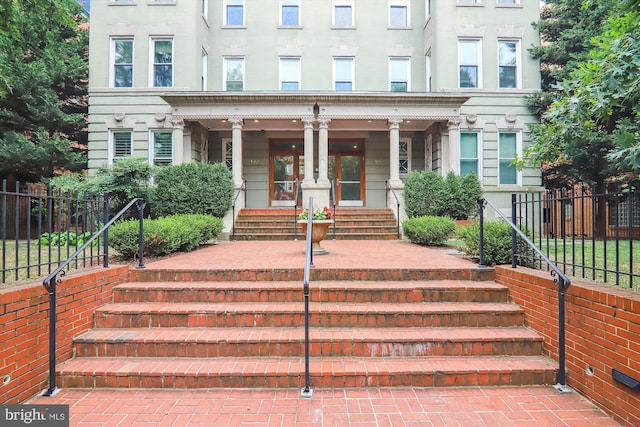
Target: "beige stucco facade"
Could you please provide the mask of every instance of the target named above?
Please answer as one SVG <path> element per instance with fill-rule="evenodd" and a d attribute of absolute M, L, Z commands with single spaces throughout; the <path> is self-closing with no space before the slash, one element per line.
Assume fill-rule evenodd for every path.
<path fill-rule="evenodd" d="M 490 0 L 475 3 L 452 0 L 202 0 L 142 0 L 104 1 L 92 4 L 90 46 L 89 168 L 95 169 L 126 155 L 146 158 L 159 165 L 192 161 L 226 162 L 231 169 L 238 190 L 246 191 L 246 207 L 290 206 L 295 201 L 292 185 L 298 178 L 303 202 L 313 195 L 316 205 L 328 205 L 333 191 L 342 206 L 385 207 L 396 196 L 402 199 L 403 179 L 410 171 L 430 169 L 443 173 L 473 171 L 479 175 L 487 196 L 499 206 L 507 207 L 511 193 L 540 189 L 540 170 L 507 170 L 508 159 L 520 153 L 530 141 L 528 124 L 537 122 L 525 106 L 523 96 L 540 89 L 539 64 L 527 56 L 526 47 L 540 43 L 530 23 L 538 18 L 538 2 Z"/>

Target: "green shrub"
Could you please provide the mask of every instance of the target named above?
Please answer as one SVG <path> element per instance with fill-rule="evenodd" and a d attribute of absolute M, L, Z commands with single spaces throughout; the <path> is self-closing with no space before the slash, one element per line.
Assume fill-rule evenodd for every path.
<path fill-rule="evenodd" d="M 512 229 L 510 225 L 503 221 L 484 221 L 484 261 L 486 265 L 510 264 L 512 261 Z M 459 234 L 465 242 L 464 252 L 472 256 L 478 257 L 480 253 L 480 223 L 476 223 L 459 229 Z M 522 253 L 529 247 L 518 234 L 517 239 L 518 252 Z"/>
<path fill-rule="evenodd" d="M 456 220 L 464 220 L 477 215 L 477 201 L 482 195 L 482 188 L 476 174 L 467 174 L 461 177 L 450 172 L 445 179 L 438 173 L 431 171 L 423 172 L 412 172 L 405 181 L 404 195 L 405 199 L 405 207 L 407 214 L 410 218 L 424 216 L 446 216 Z"/>
<path fill-rule="evenodd" d="M 234 185 L 231 172 L 224 164 L 220 163 L 215 164 L 193 162 L 161 168 L 156 176 L 156 195 L 152 209 L 153 216 L 164 216 L 178 214 L 207 214 L 222 218 L 230 208 L 234 194 Z"/>
<path fill-rule="evenodd" d="M 218 236 L 223 227 L 222 219 L 207 215 L 185 214 L 187 215 L 177 215 L 147 220 L 143 224 L 143 235 L 144 255 L 154 257 L 168 254 L 179 251 L 191 251 L 209 240 Z M 137 220 L 126 220 L 114 224 L 109 230 L 109 244 L 114 248 L 125 258 L 134 258 L 138 252 L 138 236 L 139 224 Z"/>
<path fill-rule="evenodd" d="M 411 242 L 422 245 L 429 246 L 445 246 L 447 239 L 456 231 L 456 225 L 454 221 L 447 217 L 423 216 L 421 217 L 411 218 L 403 222 L 403 230 L 404 234 Z"/>
<path fill-rule="evenodd" d="M 73 231 L 62 231 L 60 232 L 44 233 L 40 235 L 39 240 L 40 244 L 44 246 L 82 246 L 86 241 L 92 237 L 92 233 L 88 232 L 81 233 L 77 233 Z M 101 238 L 95 240 L 92 244 L 94 246 L 98 244 L 100 239 Z"/>

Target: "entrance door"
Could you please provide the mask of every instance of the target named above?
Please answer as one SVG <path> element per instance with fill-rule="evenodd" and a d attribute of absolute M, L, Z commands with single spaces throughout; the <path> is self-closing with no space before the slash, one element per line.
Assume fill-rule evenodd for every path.
<path fill-rule="evenodd" d="M 330 144 L 329 165 L 328 175 L 330 180 L 334 180 L 336 187 L 336 204 L 340 206 L 364 206 L 364 156 L 359 148 L 361 144 L 347 143 Z M 334 152 L 334 149 L 341 149 L 345 152 Z M 349 150 L 353 151 L 348 154 Z"/>
<path fill-rule="evenodd" d="M 272 152 L 270 156 L 270 184 L 269 186 L 271 206 L 293 206 L 296 199 L 295 193 L 296 189 L 296 178 L 301 182 L 304 178 L 304 155 L 300 152 Z M 301 205 L 300 189 L 298 185 L 298 204 Z"/>

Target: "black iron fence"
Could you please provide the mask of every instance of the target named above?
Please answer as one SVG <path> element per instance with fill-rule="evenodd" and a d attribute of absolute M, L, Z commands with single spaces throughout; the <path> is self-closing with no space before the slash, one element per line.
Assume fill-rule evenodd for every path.
<path fill-rule="evenodd" d="M 49 274 L 88 240 L 109 218 L 108 195 L 85 195 L 72 192 L 64 192 L 43 185 L 17 182 L 11 184 L 3 179 L 0 194 L 0 232 L 1 264 L 0 283 L 28 279 L 34 279 Z M 108 256 L 107 241 L 101 238 L 96 240 L 79 254 L 69 268 L 84 268 L 88 266 L 103 264 Z"/>
<path fill-rule="evenodd" d="M 547 257 L 560 267 L 567 275 L 630 288 L 640 285 L 640 192 L 633 188 L 610 185 L 599 191 L 595 187 L 579 186 L 568 189 L 559 189 L 530 194 L 512 195 L 512 221 L 525 231 Z M 546 262 L 531 250 L 520 248 L 516 256 L 517 264 L 538 268 L 546 268 Z"/>

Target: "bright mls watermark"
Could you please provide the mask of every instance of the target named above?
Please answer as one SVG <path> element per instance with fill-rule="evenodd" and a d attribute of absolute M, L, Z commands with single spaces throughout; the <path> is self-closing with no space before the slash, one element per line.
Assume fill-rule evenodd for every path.
<path fill-rule="evenodd" d="M 30 405 L 0 405 L 0 426 L 6 427 L 23 426 L 69 427 L 69 405 Z"/>

